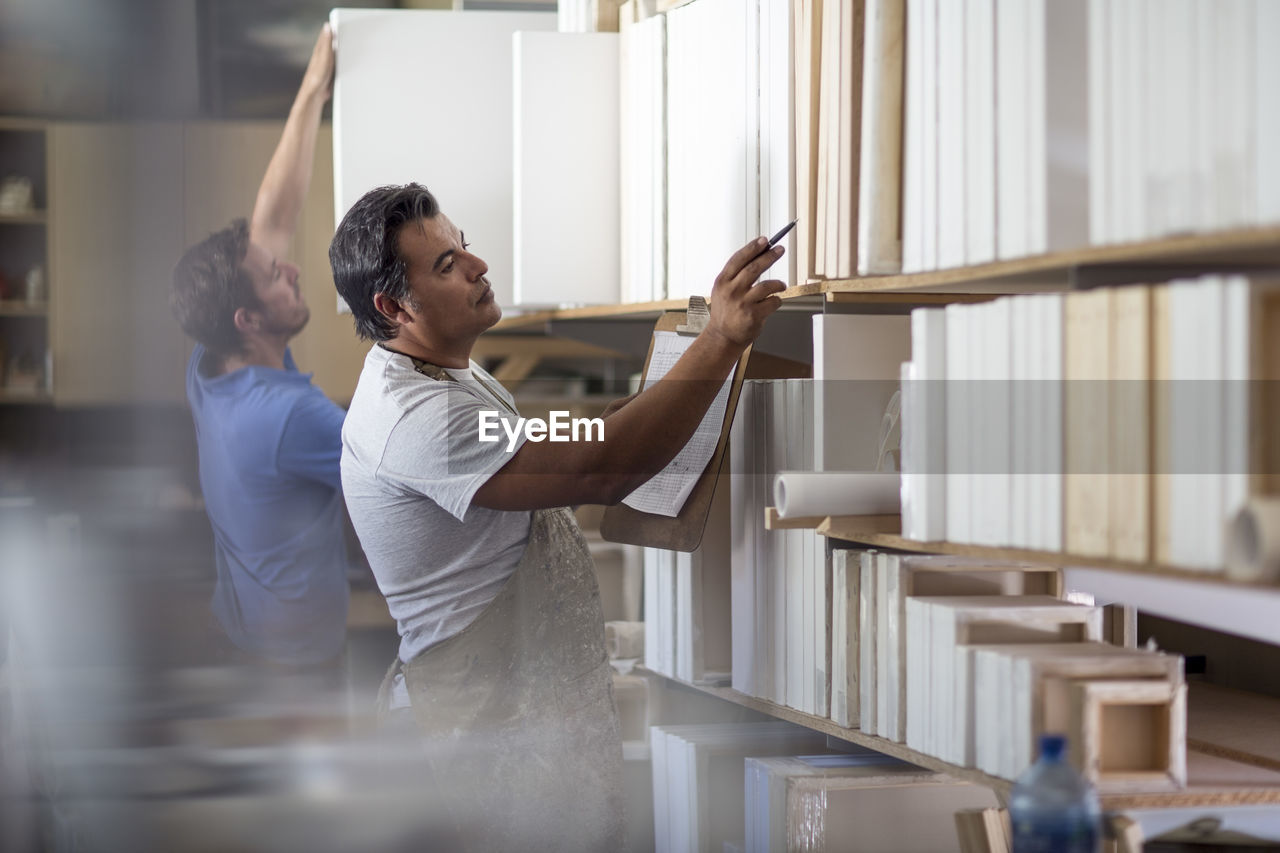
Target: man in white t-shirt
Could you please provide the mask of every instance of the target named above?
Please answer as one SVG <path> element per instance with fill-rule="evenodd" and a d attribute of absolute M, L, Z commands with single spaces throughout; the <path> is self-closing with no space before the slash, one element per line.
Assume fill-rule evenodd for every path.
<path fill-rule="evenodd" d="M 783 252 L 758 239 L 737 251 L 714 282 L 710 322 L 663 381 L 607 410 L 600 440 L 559 442 L 506 441 L 519 419 L 511 395 L 469 358 L 473 344 L 501 316 L 482 261 L 424 187 L 412 185 L 374 189 L 355 204 L 340 223 L 329 251 L 336 287 L 352 310 L 358 333 L 373 341 L 343 428 L 342 480 L 349 513 L 401 636 L 400 653 L 384 686 L 383 708 L 408 706 L 433 743 L 458 746 L 441 765 L 440 799 L 450 802 L 459 836 L 477 849 L 616 849 L 620 831 L 620 746 L 603 639 L 599 599 L 585 546 L 566 506 L 616 503 L 667 465 L 688 441 L 732 368 L 779 304 L 780 281 L 754 282 Z M 485 416 L 493 426 L 501 441 L 480 440 Z M 565 264 L 573 263 L 572 245 L 565 246 Z"/>

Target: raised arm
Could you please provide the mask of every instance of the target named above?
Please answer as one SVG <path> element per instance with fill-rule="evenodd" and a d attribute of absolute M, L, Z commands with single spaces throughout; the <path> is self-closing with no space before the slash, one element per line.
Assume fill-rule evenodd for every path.
<path fill-rule="evenodd" d="M 765 245 L 763 237 L 740 249 L 727 263 L 712 288 L 709 324 L 662 380 L 628 401 L 606 418 L 603 442 L 527 443 L 473 495 L 472 504 L 497 510 L 525 510 L 585 503 L 615 504 L 667 465 L 688 442 L 745 348 L 758 336 L 766 319 L 781 305 L 777 295 L 785 286 L 774 280 L 751 284 L 784 252 L 779 246 L 756 258 Z"/>
<path fill-rule="evenodd" d="M 271 252 L 275 258 L 284 258 L 296 228 L 311 176 L 315 143 L 323 107 L 330 95 L 334 68 L 334 56 L 331 30 L 326 22 L 316 42 L 299 90 L 292 106 L 280 140 L 269 163 L 257 196 L 250 224 L 251 239 Z"/>

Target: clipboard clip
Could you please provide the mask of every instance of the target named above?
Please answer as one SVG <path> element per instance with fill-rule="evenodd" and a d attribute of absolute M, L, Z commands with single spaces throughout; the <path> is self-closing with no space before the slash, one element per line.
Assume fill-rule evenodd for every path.
<path fill-rule="evenodd" d="M 709 309 L 705 298 L 699 295 L 690 295 L 686 315 L 686 322 L 677 326 L 675 331 L 679 334 L 696 336 L 704 330 L 710 320 Z"/>

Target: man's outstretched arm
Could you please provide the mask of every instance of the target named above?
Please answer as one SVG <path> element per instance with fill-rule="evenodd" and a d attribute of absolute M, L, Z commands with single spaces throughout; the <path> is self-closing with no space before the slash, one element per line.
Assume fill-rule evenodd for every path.
<path fill-rule="evenodd" d="M 250 225 L 251 239 L 268 250 L 277 258 L 284 258 L 297 225 L 310 180 L 316 137 L 324 104 L 330 96 L 334 69 L 334 56 L 330 26 L 325 24 L 316 42 L 301 85 L 291 109 L 281 138 L 269 163 L 257 196 Z"/>

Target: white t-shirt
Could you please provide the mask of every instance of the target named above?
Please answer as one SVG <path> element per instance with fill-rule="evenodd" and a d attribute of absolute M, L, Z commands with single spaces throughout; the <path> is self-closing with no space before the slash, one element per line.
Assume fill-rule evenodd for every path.
<path fill-rule="evenodd" d="M 474 493 L 516 453 L 525 440 L 523 433 L 509 452 L 506 430 L 498 426 L 499 442 L 479 441 L 479 413 L 494 412 L 515 429 L 514 399 L 474 361 L 467 370 L 449 370 L 457 382 L 438 381 L 418 373 L 409 358 L 375 345 L 369 352 L 343 427 L 341 468 L 343 491 L 352 521 L 401 637 L 399 657 L 405 662 L 468 626 L 500 592 L 524 553 L 533 513 L 497 511 L 470 505 Z"/>

